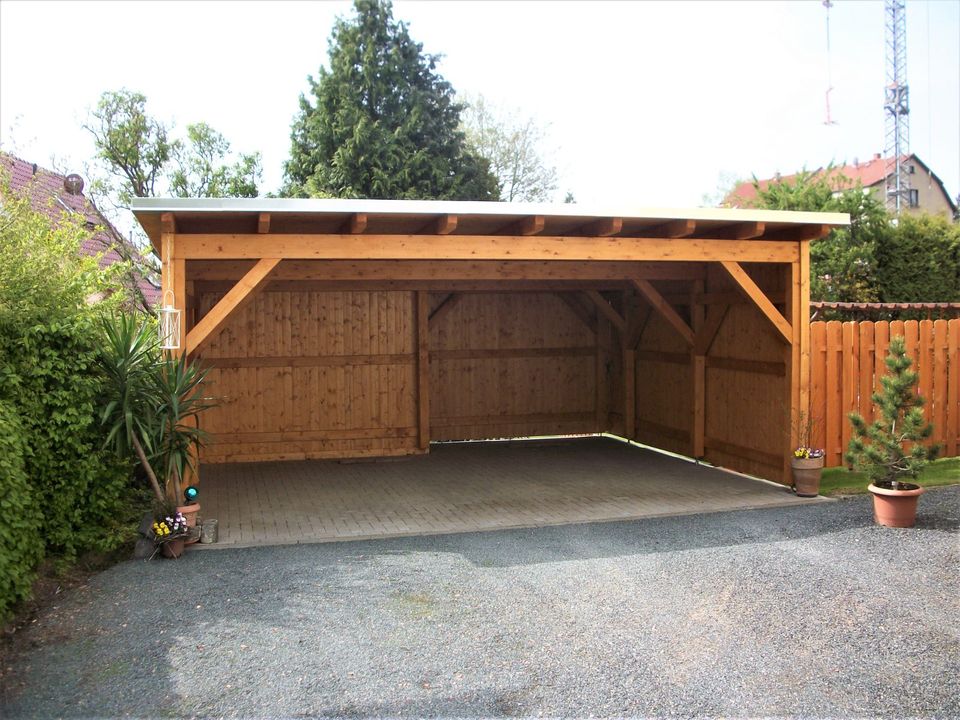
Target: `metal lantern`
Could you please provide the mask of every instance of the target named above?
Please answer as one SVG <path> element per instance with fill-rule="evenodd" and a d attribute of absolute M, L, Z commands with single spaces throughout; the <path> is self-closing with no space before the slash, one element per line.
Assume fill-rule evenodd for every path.
<path fill-rule="evenodd" d="M 166 350 L 176 350 L 180 348 L 181 323 L 181 311 L 174 307 L 173 303 L 167 301 L 168 296 L 172 296 L 172 291 L 167 291 L 164 298 L 164 304 L 159 311 L 159 336 L 161 349 Z"/>

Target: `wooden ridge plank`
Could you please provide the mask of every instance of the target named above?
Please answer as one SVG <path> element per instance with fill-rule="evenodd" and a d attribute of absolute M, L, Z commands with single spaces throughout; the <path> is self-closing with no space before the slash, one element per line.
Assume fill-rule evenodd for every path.
<path fill-rule="evenodd" d="M 789 344 L 793 344 L 793 329 L 791 325 L 764 294 L 749 275 L 743 269 L 739 263 L 731 261 L 721 261 L 721 265 L 735 282 L 737 286 L 746 297 L 752 301 L 778 332 L 780 337 Z"/>

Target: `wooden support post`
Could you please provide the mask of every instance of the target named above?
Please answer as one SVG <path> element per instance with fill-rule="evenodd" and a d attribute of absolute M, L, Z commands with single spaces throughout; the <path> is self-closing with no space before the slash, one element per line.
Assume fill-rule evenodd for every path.
<path fill-rule="evenodd" d="M 259 214 L 258 219 L 258 234 L 266 234 L 270 232 L 271 217 L 270 213 L 263 212 Z"/>
<path fill-rule="evenodd" d="M 800 316 L 807 312 L 807 308 L 802 306 L 803 287 L 801 262 L 797 261 L 787 266 L 788 284 L 789 291 L 787 295 L 786 310 L 787 317 L 791 318 L 791 342 L 784 349 L 784 354 L 786 370 L 785 377 L 784 399 L 786 410 L 784 414 L 784 439 L 783 482 L 789 485 L 792 481 L 791 459 L 793 450 L 799 445 L 801 378 L 801 346 L 800 333 L 802 322 Z"/>
<path fill-rule="evenodd" d="M 428 451 L 430 439 L 429 372 L 429 305 L 428 292 L 422 291 L 415 291 L 417 327 L 417 343 L 418 353 L 417 357 L 418 429 L 418 445 L 421 450 Z"/>
<path fill-rule="evenodd" d="M 691 456 L 698 459 L 704 457 L 705 419 L 705 353 L 697 353 L 698 345 L 695 341 L 691 348 L 691 372 L 692 401 Z M 691 283 L 690 292 L 690 308 L 691 328 L 694 332 L 695 336 L 702 332 L 705 322 L 704 307 L 699 301 L 705 290 L 704 280 L 695 280 Z"/>
<path fill-rule="evenodd" d="M 799 280 L 799 312 L 794 315 L 793 326 L 795 331 L 794 336 L 794 342 L 799 342 L 800 347 L 799 356 L 800 367 L 799 374 L 799 407 L 804 416 L 816 424 L 817 419 L 810 416 L 810 378 L 811 358 L 810 313 L 809 314 L 811 273 L 810 258 L 810 241 L 800 241 Z"/>
<path fill-rule="evenodd" d="M 636 351 L 632 349 L 623 349 L 624 409 L 624 428 L 625 436 L 631 440 L 636 440 Z"/>
<path fill-rule="evenodd" d="M 597 330 L 595 336 L 595 396 L 596 432 L 609 432 L 609 406 L 610 396 L 608 367 L 612 342 L 612 329 L 610 324 L 603 315 L 597 317 Z"/>

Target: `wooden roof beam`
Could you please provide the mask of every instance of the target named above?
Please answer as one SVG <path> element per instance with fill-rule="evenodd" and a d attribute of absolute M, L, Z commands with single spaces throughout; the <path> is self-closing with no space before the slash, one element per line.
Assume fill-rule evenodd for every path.
<path fill-rule="evenodd" d="M 690 327 L 676 311 L 663 297 L 649 281 L 641 279 L 632 279 L 631 282 L 638 291 L 644 296 L 654 309 L 664 317 L 677 331 L 691 347 L 695 342 L 695 336 L 693 331 Z"/>
<path fill-rule="evenodd" d="M 170 212 L 161 213 L 160 222 L 161 232 L 169 234 L 176 233 L 176 219 L 174 214 Z"/>
<path fill-rule="evenodd" d="M 710 238 L 740 240 L 747 240 L 763 236 L 765 231 L 765 223 L 761 222 L 745 222 L 724 227 L 717 230 L 703 230 L 703 234 L 708 235 Z"/>
<path fill-rule="evenodd" d="M 417 232 L 417 234 L 440 235 L 446 235 L 452 233 L 456 228 L 458 224 L 458 215 L 441 215 L 428 223 Z"/>
<path fill-rule="evenodd" d="M 588 237 L 607 237 L 619 234 L 622 230 L 623 224 L 623 219 L 618 217 L 613 218 L 600 218 L 584 225 L 577 231 L 580 235 Z"/>
<path fill-rule="evenodd" d="M 258 220 L 258 234 L 268 234 L 270 231 L 271 217 L 270 213 L 264 213 L 259 213 Z"/>
<path fill-rule="evenodd" d="M 786 320 L 748 274 L 743 269 L 738 262 L 722 261 L 721 265 L 735 282 L 740 292 L 753 302 L 779 333 L 779 337 L 789 344 L 793 343 L 793 333 L 791 324 Z"/>
<path fill-rule="evenodd" d="M 248 304 L 265 285 L 265 280 L 280 261 L 276 258 L 262 258 L 224 296 L 188 333 L 185 342 L 187 355 L 195 354 L 201 350 L 223 326 L 230 317 Z"/>
<path fill-rule="evenodd" d="M 345 221 L 342 227 L 342 232 L 346 234 L 361 234 L 365 232 L 368 224 L 368 217 L 366 213 L 354 213 Z"/>
<path fill-rule="evenodd" d="M 541 234 L 545 227 L 545 216 L 539 215 L 535 215 L 525 217 L 511 223 L 497 231 L 497 235 L 510 235 L 529 236 Z"/>
<path fill-rule="evenodd" d="M 677 220 L 655 226 L 642 232 L 644 236 L 670 238 L 683 238 L 693 235 L 696 231 L 697 223 L 693 220 L 686 219 L 684 220 Z"/>
<path fill-rule="evenodd" d="M 584 293 L 599 310 L 614 324 L 621 336 L 625 335 L 626 327 L 626 321 L 597 290 L 586 290 Z"/>

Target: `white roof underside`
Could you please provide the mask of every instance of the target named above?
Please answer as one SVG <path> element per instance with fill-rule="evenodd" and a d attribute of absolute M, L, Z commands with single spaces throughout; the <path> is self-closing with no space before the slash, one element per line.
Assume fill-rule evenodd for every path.
<path fill-rule="evenodd" d="M 584 220 L 611 218 L 641 221 L 697 220 L 727 223 L 760 222 L 795 224 L 849 225 L 849 215 L 841 213 L 804 212 L 751 209 L 703 208 L 663 208 L 560 204 L 414 200 L 225 198 L 134 198 L 130 206 L 136 215 L 170 212 L 175 213 L 286 213 L 320 215 L 364 214 L 378 216 L 427 216 L 456 215 L 462 217 L 502 218 L 506 222 L 530 216 Z"/>

